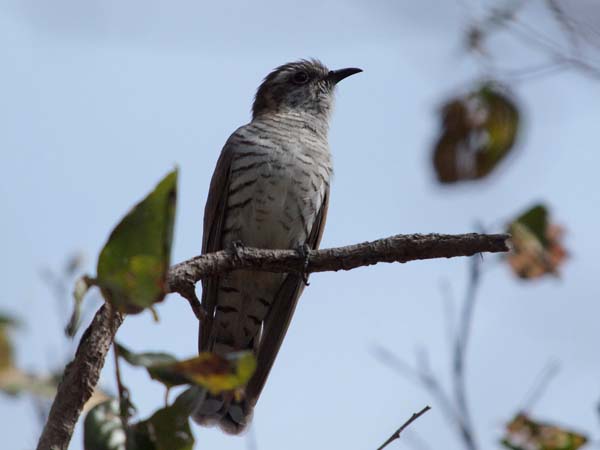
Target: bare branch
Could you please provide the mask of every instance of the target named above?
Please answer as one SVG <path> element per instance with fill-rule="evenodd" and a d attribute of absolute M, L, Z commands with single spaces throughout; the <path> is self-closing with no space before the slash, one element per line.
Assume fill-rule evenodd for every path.
<path fill-rule="evenodd" d="M 504 31 L 524 44 L 550 57 L 550 60 L 537 67 L 528 67 L 515 71 L 500 71 L 501 75 L 515 81 L 523 81 L 527 78 L 536 78 L 567 69 L 574 69 L 594 79 L 600 79 L 600 65 L 589 58 L 584 58 L 582 40 L 592 47 L 600 48 L 598 43 L 591 38 L 590 34 L 597 37 L 598 33 L 595 28 L 568 15 L 565 9 L 560 5 L 558 0 L 545 0 L 546 6 L 568 41 L 568 48 L 530 24 L 530 22 L 519 17 L 521 8 L 528 3 L 524 0 L 517 0 L 507 3 L 507 7 L 499 8 L 491 8 L 484 18 L 470 25 L 466 37 L 469 49 L 485 56 L 491 56 L 484 51 L 483 43 L 491 34 Z M 489 57 L 483 61 L 489 64 Z"/>
<path fill-rule="evenodd" d="M 455 339 L 455 345 L 453 357 L 453 377 L 454 397 L 463 425 L 460 430 L 461 436 L 468 450 L 473 450 L 477 449 L 467 396 L 465 374 L 466 350 L 468 346 L 474 311 L 476 300 L 476 295 L 480 280 L 480 262 L 479 258 L 475 257 L 470 260 L 471 267 L 468 287 L 462 309 L 460 321 Z"/>
<path fill-rule="evenodd" d="M 180 284 L 177 292 L 188 301 L 197 319 L 201 322 L 205 319 L 206 313 L 199 300 L 196 294 L 195 289 L 195 283 L 190 283 L 184 282 Z"/>
<path fill-rule="evenodd" d="M 201 279 L 239 269 L 245 269 L 284 273 L 308 273 L 328 271 L 349 270 L 382 262 L 406 262 L 414 260 L 468 256 L 483 252 L 508 252 L 507 241 L 510 235 L 502 234 L 491 235 L 471 233 L 459 235 L 428 234 L 398 235 L 384 239 L 343 247 L 318 250 L 310 250 L 308 254 L 309 264 L 305 267 L 305 257 L 301 252 L 294 250 L 269 250 L 246 247 L 221 251 L 196 257 L 178 264 L 171 268 L 168 279 L 169 291 L 189 294 L 191 286 Z"/>
<path fill-rule="evenodd" d="M 464 424 L 461 416 L 440 382 L 431 371 L 426 360 L 426 353 L 420 353 L 420 362 L 417 368 L 412 367 L 387 349 L 377 345 L 374 349 L 374 356 L 378 358 L 382 363 L 395 370 L 403 376 L 411 378 L 422 386 L 432 396 L 451 426 L 456 426 L 462 433 L 464 429 Z"/>
<path fill-rule="evenodd" d="M 404 376 L 410 376 L 430 392 L 441 408 L 442 413 L 456 429 L 459 436 L 467 450 L 477 450 L 478 446 L 472 421 L 467 395 L 467 389 L 465 375 L 466 352 L 468 347 L 477 293 L 481 278 L 481 260 L 478 256 L 470 259 L 470 268 L 468 286 L 462 306 L 461 313 L 455 334 L 451 336 L 453 343 L 451 380 L 453 389 L 449 394 L 431 370 L 427 358 L 427 354 L 423 351 L 419 353 L 418 363 L 415 370 L 388 350 L 381 347 L 376 347 L 376 356 L 385 364 L 397 370 Z"/>
<path fill-rule="evenodd" d="M 66 450 L 75 426 L 84 405 L 91 396 L 98 381 L 101 370 L 115 334 L 123 320 L 123 316 L 113 311 L 109 304 L 105 304 L 99 309 L 94 318 L 82 337 L 73 361 L 66 366 L 64 374 L 59 386 L 45 426 L 37 446 L 37 450 Z"/>
<path fill-rule="evenodd" d="M 416 420 L 421 416 L 431 409 L 430 406 L 427 406 L 417 413 L 413 413 L 413 415 L 402 425 L 376 450 L 381 450 L 383 449 L 392 442 L 397 439 L 399 439 L 400 435 L 410 424 Z"/>
<path fill-rule="evenodd" d="M 413 260 L 474 255 L 483 252 L 508 252 L 507 240 L 509 236 L 505 234 L 487 235 L 471 233 L 462 235 L 399 235 L 371 242 L 344 247 L 310 251 L 308 255 L 309 263 L 305 268 L 306 257 L 300 252 L 292 250 L 264 250 L 245 247 L 217 252 L 196 257 L 171 267 L 168 276 L 168 291 L 179 293 L 188 300 L 196 316 L 201 320 L 204 313 L 195 293 L 195 283 L 204 278 L 239 269 L 256 270 L 285 273 L 294 272 L 305 273 L 344 270 L 384 262 L 405 262 Z M 66 450 L 75 425 L 85 403 L 91 395 L 98 380 L 104 361 L 117 329 L 123 321 L 123 316 L 112 312 L 110 305 L 103 305 L 82 337 L 74 359 L 67 367 L 38 445 L 37 450 Z"/>
<path fill-rule="evenodd" d="M 569 42 L 573 55 L 577 57 L 580 52 L 578 33 L 571 19 L 564 10 L 557 0 L 546 0 L 546 3 L 556 22 L 561 27 Z"/>
<path fill-rule="evenodd" d="M 117 384 L 119 400 L 119 409 L 121 422 L 123 430 L 127 430 L 128 426 L 130 402 L 130 393 L 123 383 L 121 375 L 118 345 L 113 340 L 113 350 L 115 369 L 115 376 Z M 128 437 L 126 432 L 125 435 L 125 448 L 128 448 Z"/>
<path fill-rule="evenodd" d="M 521 401 L 522 405 L 519 410 L 530 410 L 534 405 L 544 394 L 553 378 L 557 375 L 560 370 L 560 366 L 558 362 L 554 361 L 550 361 L 540 372 L 537 376 L 525 397 L 525 401 Z"/>

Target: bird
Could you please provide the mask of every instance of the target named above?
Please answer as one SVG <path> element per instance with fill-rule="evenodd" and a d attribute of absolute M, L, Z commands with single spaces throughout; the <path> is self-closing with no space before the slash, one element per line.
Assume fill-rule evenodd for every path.
<path fill-rule="evenodd" d="M 211 181 L 205 209 L 202 248 L 204 254 L 240 245 L 268 249 L 317 249 L 320 243 L 327 215 L 333 169 L 328 142 L 328 132 L 336 85 L 342 80 L 363 70 L 356 68 L 330 70 L 316 58 L 282 64 L 266 76 L 257 90 L 253 104 L 251 121 L 237 129 L 226 142 L 218 159 Z M 306 283 L 306 277 L 301 274 L 240 270 L 203 280 L 201 303 L 206 316 L 200 323 L 199 350 L 223 356 L 240 351 L 253 351 L 258 366 L 245 388 L 244 396 L 206 394 L 192 416 L 197 423 L 209 426 L 217 425 L 228 434 L 240 434 L 251 421 L 254 409 L 284 338 L 297 303 Z"/>

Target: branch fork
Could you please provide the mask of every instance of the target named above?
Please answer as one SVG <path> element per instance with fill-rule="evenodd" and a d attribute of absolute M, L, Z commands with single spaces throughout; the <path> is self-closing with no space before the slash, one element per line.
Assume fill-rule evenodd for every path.
<path fill-rule="evenodd" d="M 188 300 L 197 318 L 202 321 L 205 314 L 195 292 L 195 284 L 202 279 L 240 269 L 286 273 L 308 274 L 314 272 L 349 270 L 382 262 L 406 262 L 414 260 L 468 256 L 484 252 L 508 252 L 507 242 L 510 236 L 505 234 L 488 235 L 472 233 L 459 235 L 427 234 L 398 235 L 383 239 L 349 246 L 309 251 L 310 259 L 296 250 L 259 249 L 248 247 L 220 251 L 195 257 L 171 267 L 167 276 L 167 291 L 178 293 Z M 36 450 L 67 450 L 73 432 L 84 405 L 91 395 L 98 380 L 106 357 L 118 328 L 124 319 L 123 315 L 116 313 L 108 303 L 100 308 L 82 337 L 73 361 L 67 365 Z"/>

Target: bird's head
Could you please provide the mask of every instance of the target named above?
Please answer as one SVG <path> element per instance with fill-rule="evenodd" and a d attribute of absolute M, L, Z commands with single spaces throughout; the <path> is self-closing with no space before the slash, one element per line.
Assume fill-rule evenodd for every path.
<path fill-rule="evenodd" d="M 258 88 L 253 106 L 253 118 L 266 114 L 291 112 L 304 113 L 327 117 L 332 107 L 334 88 L 338 82 L 351 75 L 361 72 L 363 70 L 356 68 L 348 68 L 337 70 L 330 70 L 320 62 L 316 60 L 303 60 L 282 65 L 269 74 Z"/>

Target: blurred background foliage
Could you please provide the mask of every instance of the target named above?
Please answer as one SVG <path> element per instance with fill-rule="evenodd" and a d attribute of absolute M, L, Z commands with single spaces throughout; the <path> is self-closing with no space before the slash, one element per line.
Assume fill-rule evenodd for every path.
<path fill-rule="evenodd" d="M 465 12 L 463 33 L 452 37 L 461 43 L 461 51 L 473 60 L 473 77 L 441 101 L 436 116 L 439 125 L 429 150 L 429 170 L 443 189 L 478 189 L 479 183 L 494 183 L 501 171 L 505 177 L 511 177 L 509 160 L 518 166 L 520 154 L 529 150 L 525 136 L 529 119 L 544 108 L 544 104 L 524 104 L 518 93 L 530 82 L 568 72 L 600 83 L 600 4 L 594 1 L 568 2 L 553 0 L 537 1 L 534 19 L 527 12 L 533 2 L 524 0 L 504 1 L 482 1 L 476 8 L 464 1 L 455 6 Z M 470 450 L 490 448 L 479 439 L 485 432 L 477 428 L 472 418 L 470 389 L 465 374 L 468 363 L 468 351 L 480 286 L 486 278 L 496 276 L 488 269 L 498 264 L 506 266 L 514 275 L 515 282 L 534 283 L 548 277 L 558 277 L 571 254 L 565 242 L 570 217 L 553 217 L 553 197 L 531 204 L 525 195 L 524 202 L 507 211 L 498 209 L 496 217 L 480 217 L 476 227 L 479 231 L 506 231 L 512 234 L 512 252 L 502 257 L 470 260 L 466 287 L 456 322 L 449 326 L 449 368 L 447 377 L 432 369 L 427 350 L 420 350 L 415 366 L 406 362 L 392 346 L 377 345 L 373 353 L 378 360 L 412 380 L 431 394 L 432 406 L 445 416 L 461 447 Z M 132 365 L 146 368 L 151 376 L 167 386 L 166 403 L 148 418 L 131 425 L 127 421 L 138 414 L 123 380 L 118 381 L 118 392 L 99 387 L 86 407 L 85 450 L 122 449 L 128 440 L 130 448 L 193 449 L 194 438 L 187 420 L 189 395 L 195 384 L 235 393 L 252 374 L 254 361 L 243 354 L 228 360 L 214 360 L 208 355 L 177 363 L 177 358 L 158 349 L 148 352 L 134 352 L 120 345 L 117 355 Z M 60 353 L 50 355 L 54 368 L 51 372 L 21 368 L 13 340 L 27 338 L 28 317 L 17 317 L 8 307 L 0 316 L 0 387 L 8 403 L 15 397 L 28 397 L 34 406 L 39 424 L 43 423 L 65 363 L 70 359 L 79 335 L 75 323 L 86 324 L 100 301 L 97 292 L 87 296 L 82 305 L 83 310 L 71 319 L 70 333 L 76 336 L 75 341 L 65 339 Z M 134 264 L 144 272 L 143 286 L 130 286 L 129 281 L 141 279 L 123 267 L 101 269 L 100 261 L 110 261 L 107 252 L 100 256 L 97 284 L 104 289 L 105 297 L 131 312 L 139 312 L 164 298 L 164 272 L 169 265 L 175 207 L 174 202 L 177 173 L 173 173 L 163 180 L 161 199 L 153 205 L 165 213 L 151 214 L 166 231 L 159 242 L 152 232 L 147 246 L 157 258 L 150 271 L 146 265 Z M 515 450 L 575 450 L 587 444 L 592 446 L 597 429 L 580 429 L 577 423 L 562 424 L 531 410 L 556 372 L 546 370 L 538 377 L 525 404 L 515 406 L 514 417 L 504 417 L 504 432 L 496 444 Z M 70 293 L 83 272 L 83 256 L 77 253 L 68 258 L 61 269 L 43 269 L 41 278 L 47 287 L 47 297 L 54 300 L 59 321 L 68 324 Z M 156 225 L 132 217 L 149 204 L 142 202 L 117 226 L 105 248 L 113 247 L 114 261 L 121 262 L 144 251 L 118 246 L 119 233 L 139 233 L 130 225 L 156 231 Z M 115 278 L 124 280 L 120 288 L 148 294 L 141 305 L 134 302 L 139 295 L 108 295 Z M 404 445 L 427 449 L 430 437 L 412 429 Z M 169 404 L 169 388 L 180 384 L 191 385 Z M 506 51 L 505 42 L 511 42 L 520 52 Z M 93 283 L 88 283 L 79 294 L 80 299 Z M 132 250 L 126 259 L 120 252 Z M 37 20 L 42 21 L 45 10 L 40 12 Z M 145 200 L 156 198 L 156 191 Z M 113 281 L 101 281 L 105 275 Z M 58 329 L 47 332 L 61 333 Z"/>

